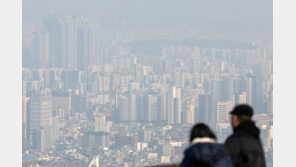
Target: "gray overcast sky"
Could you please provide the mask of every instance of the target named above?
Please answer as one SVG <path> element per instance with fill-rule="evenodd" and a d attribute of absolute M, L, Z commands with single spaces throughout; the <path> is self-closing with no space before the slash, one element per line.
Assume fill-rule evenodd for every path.
<path fill-rule="evenodd" d="M 110 21 L 116 19 L 124 19 L 130 24 L 138 26 L 177 26 L 185 24 L 192 26 L 195 26 L 206 32 L 208 28 L 217 33 L 235 33 L 250 34 L 272 38 L 272 21 L 273 17 L 272 12 L 272 0 L 103 0 L 23 0 L 23 19 L 25 23 L 27 22 L 35 24 L 40 23 L 43 17 L 47 16 L 50 12 L 57 13 L 79 13 L 87 16 L 94 15 L 98 16 L 102 20 Z"/>

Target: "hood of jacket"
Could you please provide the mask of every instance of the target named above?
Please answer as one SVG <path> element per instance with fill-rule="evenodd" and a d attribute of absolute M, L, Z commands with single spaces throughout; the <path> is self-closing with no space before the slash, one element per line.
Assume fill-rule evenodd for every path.
<path fill-rule="evenodd" d="M 242 131 L 256 138 L 257 139 L 258 139 L 260 134 L 260 130 L 258 129 L 253 121 L 245 121 L 241 123 L 236 127 L 234 129 L 234 133 L 241 131 Z"/>

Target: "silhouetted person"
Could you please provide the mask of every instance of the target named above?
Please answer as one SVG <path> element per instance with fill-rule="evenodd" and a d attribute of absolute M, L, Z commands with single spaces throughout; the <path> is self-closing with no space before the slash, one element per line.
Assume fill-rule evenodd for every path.
<path fill-rule="evenodd" d="M 223 145 L 217 143 L 216 138 L 214 134 L 210 129 L 209 127 L 204 124 L 197 124 L 191 129 L 190 140 L 191 146 L 187 149 L 185 151 L 185 156 L 182 163 L 181 163 L 180 167 L 234 167 L 230 158 L 227 154 L 225 149 Z"/>
<path fill-rule="evenodd" d="M 260 131 L 256 126 L 254 122 L 251 120 L 253 115 L 253 110 L 250 106 L 246 105 L 237 105 L 230 114 L 232 115 L 231 122 L 233 129 L 233 134 L 227 139 L 225 143 L 225 147 L 233 161 L 235 167 L 265 167 L 265 160 L 261 142 L 259 137 Z"/>

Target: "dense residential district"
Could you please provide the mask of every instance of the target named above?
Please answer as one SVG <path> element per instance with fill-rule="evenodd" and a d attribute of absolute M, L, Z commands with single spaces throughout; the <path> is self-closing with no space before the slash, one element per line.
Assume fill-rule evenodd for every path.
<path fill-rule="evenodd" d="M 261 131 L 261 137 L 268 167 L 272 167 L 273 145 L 273 113 L 272 108 L 273 94 L 272 59 L 272 48 L 270 42 L 255 40 L 249 38 L 233 41 L 222 38 L 217 40 L 201 36 L 195 29 L 188 27 L 170 28 L 138 29 L 128 25 L 124 20 L 119 22 L 117 26 L 112 28 L 105 28 L 101 25 L 91 24 L 85 17 L 78 15 L 51 15 L 43 19 L 43 26 L 31 31 L 24 32 L 23 51 L 23 68 L 22 72 L 23 104 L 23 166 L 118 166 L 122 167 L 133 166 L 148 166 L 171 163 L 180 163 L 183 157 L 183 152 L 189 145 L 189 130 L 196 122 L 203 122 L 209 125 L 217 135 L 219 142 L 223 143 L 233 130 L 230 123 L 229 113 L 236 104 L 250 104 L 254 109 L 255 114 L 254 118 Z"/>

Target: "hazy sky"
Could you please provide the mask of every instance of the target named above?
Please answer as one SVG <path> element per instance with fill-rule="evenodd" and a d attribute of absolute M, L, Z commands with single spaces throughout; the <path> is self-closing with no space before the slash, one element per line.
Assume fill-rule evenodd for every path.
<path fill-rule="evenodd" d="M 174 26 L 187 25 L 196 27 L 204 31 L 212 30 L 210 32 L 221 33 L 231 33 L 246 34 L 265 37 L 272 38 L 272 0 L 103 0 L 23 0 L 23 19 L 24 23 L 39 24 L 42 22 L 42 18 L 48 15 L 50 12 L 55 13 L 78 13 L 83 14 L 90 18 L 99 18 L 105 22 L 117 19 L 124 19 L 130 24 L 136 26 L 154 27 L 155 26 Z"/>

